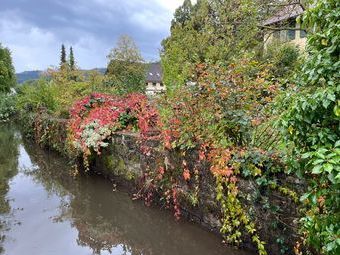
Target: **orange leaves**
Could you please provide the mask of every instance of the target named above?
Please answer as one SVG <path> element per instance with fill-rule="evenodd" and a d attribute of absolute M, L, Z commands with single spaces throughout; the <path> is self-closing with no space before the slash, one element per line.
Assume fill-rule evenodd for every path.
<path fill-rule="evenodd" d="M 164 167 L 159 167 L 159 174 L 164 175 L 165 171 Z"/>
<path fill-rule="evenodd" d="M 199 150 L 199 160 L 202 161 L 206 159 L 206 156 L 204 151 L 203 150 Z"/>
<path fill-rule="evenodd" d="M 179 220 L 181 215 L 181 210 L 178 198 L 178 191 L 176 187 L 173 187 L 172 190 L 172 195 L 174 210 L 174 215 L 177 220 Z"/>
<path fill-rule="evenodd" d="M 259 126 L 261 124 L 261 120 L 259 118 L 255 118 L 251 120 L 251 123 L 253 127 Z"/>
<path fill-rule="evenodd" d="M 188 179 L 189 181 L 191 177 L 187 162 L 185 161 L 187 160 L 183 160 L 182 163 L 183 169 L 184 167 L 183 174 L 182 173 L 184 180 L 188 181 Z"/>
<path fill-rule="evenodd" d="M 212 165 L 210 169 L 212 173 L 216 176 L 230 177 L 233 173 L 233 168 L 231 167 L 224 167 L 222 168 L 218 165 Z"/>
<path fill-rule="evenodd" d="M 320 208 L 323 208 L 325 203 L 325 201 L 326 201 L 324 196 L 319 196 L 319 198 L 317 200 L 318 203 Z"/>
<path fill-rule="evenodd" d="M 165 171 L 164 167 L 162 166 L 161 165 L 158 169 L 158 174 L 156 178 L 158 180 L 164 179 L 163 178 Z"/>
<path fill-rule="evenodd" d="M 171 140 L 172 139 L 171 132 L 170 130 L 163 130 L 162 135 L 163 133 L 163 137 L 164 147 L 169 150 L 172 149 Z"/>
<path fill-rule="evenodd" d="M 185 179 L 186 181 L 190 180 L 191 174 L 190 176 L 190 171 L 188 169 L 184 169 L 183 174 L 184 181 Z"/>
<path fill-rule="evenodd" d="M 208 143 L 204 143 L 200 145 L 200 148 L 198 152 L 199 154 L 199 161 L 202 161 L 207 159 L 208 149 L 209 149 L 209 145 Z"/>
<path fill-rule="evenodd" d="M 233 167 L 229 165 L 232 156 L 232 152 L 231 151 L 227 149 L 215 148 L 209 152 L 208 158 L 211 163 L 210 171 L 216 176 L 228 177 L 232 177 L 234 175 L 234 171 Z M 231 180 L 236 183 L 236 177 L 235 177 Z"/>

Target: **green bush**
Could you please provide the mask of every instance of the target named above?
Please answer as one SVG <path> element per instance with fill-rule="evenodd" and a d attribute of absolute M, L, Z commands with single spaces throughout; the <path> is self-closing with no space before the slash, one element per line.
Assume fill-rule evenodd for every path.
<path fill-rule="evenodd" d="M 267 48 L 264 55 L 264 59 L 267 63 L 271 65 L 270 70 L 273 76 L 280 78 L 287 78 L 292 75 L 301 64 L 300 58 L 301 54 L 299 48 L 293 44 L 287 43 L 282 44 L 282 42 L 271 42 Z"/>
<path fill-rule="evenodd" d="M 57 92 L 57 87 L 53 86 L 52 82 L 44 79 L 40 79 L 33 82 L 26 83 L 19 88 L 18 89 L 17 108 L 21 111 L 35 111 L 42 107 L 47 109 L 49 111 L 54 112 L 57 106 L 55 96 Z"/>
<path fill-rule="evenodd" d="M 301 232 L 305 241 L 317 254 L 334 255 L 340 254 L 340 131 L 339 127 L 340 115 L 339 107 L 340 103 L 339 60 L 340 45 L 339 28 L 339 14 L 340 2 L 336 0 L 315 1 L 312 8 L 308 10 L 303 19 L 303 25 L 310 29 L 307 46 L 308 55 L 300 73 L 301 80 L 295 92 L 298 96 L 292 102 L 282 120 L 282 127 L 287 140 L 293 146 L 291 157 L 294 164 L 292 168 L 308 185 L 306 193 L 300 198 L 304 204 L 301 221 Z"/>
<path fill-rule="evenodd" d="M 10 92 L 11 87 L 15 86 L 16 82 L 15 71 L 12 62 L 11 53 L 9 49 L 4 47 L 3 47 L 0 42 L 0 93 L 6 93 Z"/>
<path fill-rule="evenodd" d="M 0 94 L 0 122 L 5 122 L 9 121 L 10 117 L 11 117 L 16 113 L 15 100 L 15 96 L 3 94 Z"/>
<path fill-rule="evenodd" d="M 67 118 L 70 108 L 74 102 L 94 92 L 98 92 L 112 94 L 116 93 L 115 88 L 107 85 L 107 77 L 104 76 L 96 72 L 81 73 L 80 71 L 56 70 L 48 70 L 48 74 L 47 77 L 43 77 L 39 80 L 27 82 L 23 85 L 18 87 L 18 93 L 17 106 L 18 110 L 22 112 L 31 111 L 35 112 L 40 108 L 46 108 L 49 114 L 51 114 L 57 117 Z"/>

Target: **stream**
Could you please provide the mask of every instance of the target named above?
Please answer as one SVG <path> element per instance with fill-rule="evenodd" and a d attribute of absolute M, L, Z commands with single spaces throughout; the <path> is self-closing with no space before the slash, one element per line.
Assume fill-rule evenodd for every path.
<path fill-rule="evenodd" d="M 171 212 L 155 207 L 146 207 L 142 201 L 133 201 L 128 194 L 114 190 L 112 183 L 99 176 L 91 175 L 72 176 L 72 167 L 68 161 L 52 152 L 44 150 L 22 138 L 19 128 L 12 124 L 1 124 L 0 130 L 0 254 L 13 255 L 46 255 L 50 254 L 63 255 L 105 254 L 126 255 L 246 255 L 255 254 L 248 251 L 237 250 L 224 246 L 220 238 L 192 223 L 182 220 L 176 221 Z"/>

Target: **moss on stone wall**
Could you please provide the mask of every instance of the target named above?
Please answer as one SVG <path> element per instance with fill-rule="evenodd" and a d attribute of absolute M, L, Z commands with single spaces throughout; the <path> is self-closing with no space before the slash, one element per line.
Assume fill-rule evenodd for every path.
<path fill-rule="evenodd" d="M 101 161 L 102 160 L 105 167 L 102 168 L 102 170 L 105 174 L 119 176 L 125 179 L 126 180 L 131 181 L 136 179 L 136 174 L 128 168 L 123 158 L 121 158 L 117 155 L 111 154 L 107 155 L 105 155 L 101 157 Z"/>
<path fill-rule="evenodd" d="M 191 168 L 198 167 L 198 183 L 194 183 L 195 179 L 193 178 L 189 181 L 177 183 L 182 192 L 179 198 L 182 211 L 184 216 L 206 227 L 210 230 L 218 232 L 221 225 L 221 206 L 216 200 L 216 188 L 214 179 L 210 171 L 210 166 L 206 163 L 197 163 L 196 159 L 198 154 L 196 150 L 191 151 L 184 156 L 179 152 L 168 153 L 162 150 L 157 142 L 150 142 L 149 146 L 153 149 L 151 155 L 146 155 L 141 152 L 139 140 L 136 134 L 118 133 L 113 136 L 108 147 L 102 149 L 100 156 L 94 153 L 89 157 L 90 163 L 90 170 L 94 172 L 99 173 L 112 180 L 117 184 L 128 184 L 132 191 L 139 191 L 143 177 L 150 171 L 155 172 L 159 165 L 167 165 L 171 161 L 170 171 L 176 171 L 180 169 L 184 159 Z M 245 207 L 250 208 L 253 213 L 251 217 L 257 225 L 261 238 L 267 242 L 269 250 L 274 254 L 279 254 L 281 248 L 276 240 L 280 240 L 285 244 L 293 245 L 291 236 L 296 234 L 287 227 L 282 225 L 280 221 L 275 218 L 275 212 L 271 211 L 276 208 L 280 208 L 280 214 L 285 215 L 293 221 L 296 216 L 297 208 L 288 197 L 281 196 L 276 192 L 272 192 L 268 190 L 261 190 L 256 183 L 246 180 L 240 180 L 240 188 L 243 194 L 248 194 L 241 201 Z M 49 116 L 44 114 L 43 115 L 30 117 L 28 122 L 29 126 L 27 133 L 32 135 L 36 141 L 42 146 L 50 148 L 66 155 L 66 144 L 67 126 L 65 120 L 59 120 L 47 117 Z M 162 203 L 157 196 L 153 199 L 158 203 Z M 243 240 L 246 245 L 251 243 L 251 240 Z M 280 180 L 285 180 L 284 175 Z M 169 162 L 165 162 L 166 158 Z"/>

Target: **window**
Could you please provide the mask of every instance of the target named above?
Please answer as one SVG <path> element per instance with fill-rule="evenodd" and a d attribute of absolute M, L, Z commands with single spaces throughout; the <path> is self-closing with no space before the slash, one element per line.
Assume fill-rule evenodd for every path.
<path fill-rule="evenodd" d="M 296 31 L 294 30 L 288 30 L 287 33 L 287 39 L 290 40 L 294 40 L 296 36 Z"/>
<path fill-rule="evenodd" d="M 163 87 L 165 85 L 162 83 L 160 83 L 160 86 Z"/>
<path fill-rule="evenodd" d="M 154 83 L 152 83 L 153 86 L 157 86 L 156 85 L 155 81 Z"/>
<path fill-rule="evenodd" d="M 280 40 L 280 31 L 274 31 L 273 33 L 273 37 L 278 40 L 279 38 Z"/>
<path fill-rule="evenodd" d="M 308 35 L 307 34 L 305 30 L 300 30 L 300 38 L 304 38 Z"/>

